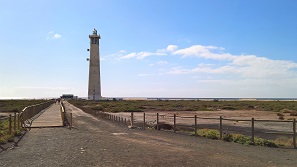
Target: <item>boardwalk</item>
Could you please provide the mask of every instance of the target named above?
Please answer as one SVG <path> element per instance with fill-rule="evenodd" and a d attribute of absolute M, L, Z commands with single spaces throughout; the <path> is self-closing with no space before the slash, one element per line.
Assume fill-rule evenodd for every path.
<path fill-rule="evenodd" d="M 54 104 L 49 107 L 50 108 L 45 109 L 44 113 L 39 116 L 36 120 L 34 120 L 31 127 L 56 127 L 63 126 L 60 110 L 60 105 L 58 104 Z"/>

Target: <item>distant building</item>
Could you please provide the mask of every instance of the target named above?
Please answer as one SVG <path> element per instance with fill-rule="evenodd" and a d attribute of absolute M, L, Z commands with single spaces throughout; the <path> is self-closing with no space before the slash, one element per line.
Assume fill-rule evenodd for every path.
<path fill-rule="evenodd" d="M 75 96 L 72 94 L 63 94 L 63 95 L 59 97 L 62 99 L 77 99 L 77 96 Z"/>

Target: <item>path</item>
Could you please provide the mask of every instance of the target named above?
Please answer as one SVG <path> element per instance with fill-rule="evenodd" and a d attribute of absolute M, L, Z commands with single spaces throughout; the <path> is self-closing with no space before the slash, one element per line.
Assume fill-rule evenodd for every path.
<path fill-rule="evenodd" d="M 168 166 L 242 166 L 296 166 L 297 160 L 296 161 L 297 150 L 291 149 L 285 149 L 271 148 L 256 146 L 245 146 L 239 144 L 188 136 L 166 132 L 151 130 L 130 130 L 124 125 L 109 121 L 95 118 L 66 103 L 66 109 L 73 112 L 74 119 L 74 128 L 70 130 L 66 128 L 50 128 L 40 129 L 35 128 L 28 132 L 16 148 L 0 153 L 0 166 L 88 166 Z"/>
<path fill-rule="evenodd" d="M 40 115 L 37 119 L 34 120 L 31 126 L 32 128 L 37 127 L 59 127 L 63 126 L 60 110 L 60 105 L 55 103 L 49 107 L 46 109 L 45 109 L 44 113 Z"/>

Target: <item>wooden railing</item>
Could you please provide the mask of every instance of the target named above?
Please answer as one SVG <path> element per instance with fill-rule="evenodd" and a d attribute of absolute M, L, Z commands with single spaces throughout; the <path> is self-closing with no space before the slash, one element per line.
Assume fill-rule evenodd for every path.
<path fill-rule="evenodd" d="M 64 107 L 64 103 L 62 100 L 60 103 L 60 107 L 61 115 L 63 123 L 63 126 L 69 126 L 70 131 L 73 126 L 73 117 L 71 112 L 67 112 L 65 106 Z"/>
<path fill-rule="evenodd" d="M 20 115 L 19 113 L 15 113 L 13 114 L 9 114 L 9 116 L 3 117 L 0 118 L 0 122 L 4 121 L 2 122 L 7 121 L 8 123 L 8 134 L 11 135 L 16 132 L 16 131 L 21 129 L 20 124 L 21 124 L 20 121 Z M 7 129 L 0 129 L 0 131 L 4 131 Z"/>
<path fill-rule="evenodd" d="M 38 117 L 41 113 L 41 111 L 42 111 L 48 107 L 55 102 L 52 100 L 46 102 L 34 105 L 29 106 L 24 108 L 20 113 L 20 120 L 23 128 L 24 127 L 30 127 L 32 123 L 32 121 Z"/>
<path fill-rule="evenodd" d="M 119 116 L 114 115 L 109 113 L 103 112 L 96 112 L 95 115 L 96 116 L 104 119 L 111 120 L 111 121 L 121 123 L 125 125 L 129 125 L 131 124 L 133 126 L 131 123 L 131 119 Z"/>

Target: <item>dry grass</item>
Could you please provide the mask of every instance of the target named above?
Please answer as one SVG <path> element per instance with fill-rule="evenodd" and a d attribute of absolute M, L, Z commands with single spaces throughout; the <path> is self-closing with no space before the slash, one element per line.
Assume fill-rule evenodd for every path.
<path fill-rule="evenodd" d="M 274 140 L 275 142 L 276 143 L 280 146 L 286 146 L 284 147 L 288 146 L 292 146 L 293 144 L 293 138 L 285 137 L 286 136 L 281 136 Z"/>

